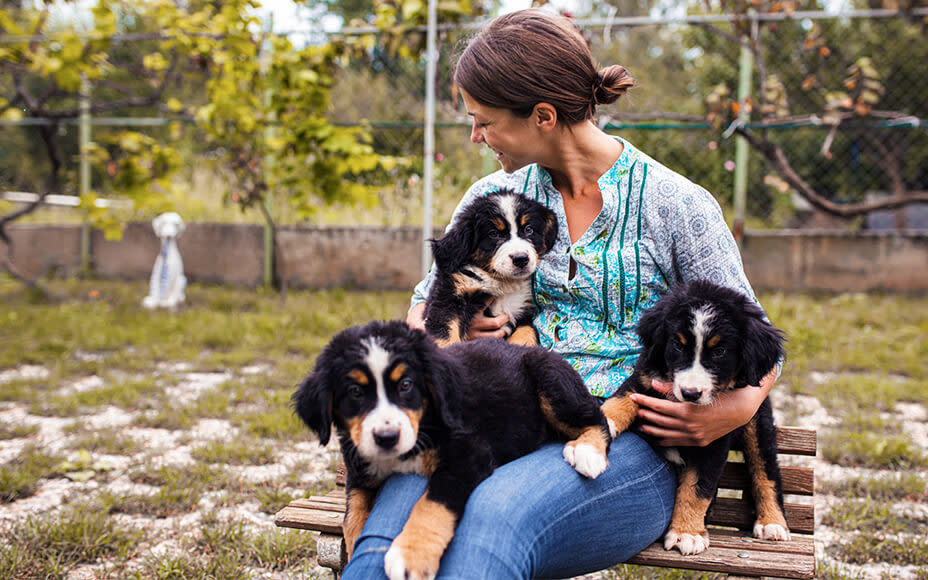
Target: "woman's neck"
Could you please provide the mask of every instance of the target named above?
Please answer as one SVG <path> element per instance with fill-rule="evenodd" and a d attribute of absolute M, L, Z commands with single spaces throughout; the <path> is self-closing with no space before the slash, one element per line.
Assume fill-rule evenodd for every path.
<path fill-rule="evenodd" d="M 598 128 L 590 121 L 579 124 L 568 130 L 561 131 L 552 145 L 552 152 L 549 164 L 540 163 L 551 176 L 553 184 L 565 197 L 580 197 L 590 195 L 600 195 L 597 180 L 615 164 L 622 152 L 623 146 L 621 142 Z"/>

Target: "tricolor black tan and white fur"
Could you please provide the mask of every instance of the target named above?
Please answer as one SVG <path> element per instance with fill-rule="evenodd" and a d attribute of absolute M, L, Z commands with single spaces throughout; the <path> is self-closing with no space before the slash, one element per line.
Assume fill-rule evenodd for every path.
<path fill-rule="evenodd" d="M 297 415 L 327 444 L 333 423 L 346 465 L 347 508 L 343 528 L 349 558 L 383 480 L 394 473 L 417 473 L 429 477 L 427 489 L 385 556 L 385 570 L 390 580 L 432 579 L 473 489 L 500 465 L 525 455 L 549 440 L 565 440 L 564 457 L 581 475 L 594 478 L 604 471 L 612 438 L 598 401 L 587 390 L 577 372 L 558 355 L 536 347 L 523 347 L 495 339 L 479 339 L 440 348 L 430 336 L 401 322 L 373 322 L 364 326 L 350 328 L 336 335 L 320 354 L 313 370 L 292 397 Z"/>
<path fill-rule="evenodd" d="M 556 241 L 558 229 L 556 215 L 540 203 L 508 190 L 502 190 L 474 199 L 460 212 L 448 232 L 432 244 L 436 273 L 427 301 L 426 315 L 426 330 L 443 346 L 465 340 L 466 331 L 475 315 L 486 308 L 489 315 L 509 314 L 509 321 L 505 328 L 508 339 L 518 344 L 537 345 L 537 338 L 531 324 L 534 313 L 532 301 L 532 277 L 542 256 L 550 250 Z"/>
<path fill-rule="evenodd" d="M 643 348 L 633 373 L 603 406 L 603 411 L 620 433 L 633 425 L 638 406 L 627 396 L 634 392 L 702 405 L 710 405 L 720 392 L 757 385 L 784 355 L 782 333 L 767 322 L 761 309 L 740 292 L 701 280 L 676 289 L 643 314 L 637 328 Z M 678 466 L 678 487 L 672 519 L 664 540 L 665 549 L 677 548 L 684 555 L 700 553 L 709 546 L 705 516 L 716 493 L 723 468 L 733 445 L 742 449 L 750 473 L 756 510 L 754 537 L 771 540 L 788 540 L 790 536 L 784 515 L 780 473 L 777 461 L 776 434 L 770 402 L 768 397 L 748 424 L 704 447 L 660 447 L 666 457 Z M 672 393 L 665 395 L 652 388 L 652 379 L 672 384 Z"/>

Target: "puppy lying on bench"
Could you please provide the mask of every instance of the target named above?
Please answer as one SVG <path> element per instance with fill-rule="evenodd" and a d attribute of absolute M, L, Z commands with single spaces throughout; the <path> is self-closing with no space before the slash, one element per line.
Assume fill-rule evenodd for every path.
<path fill-rule="evenodd" d="M 423 332 L 411 329 L 404 322 L 374 322 L 364 326 L 350 328 L 336 335 L 320 354 L 313 371 L 292 396 L 296 412 L 325 446 L 334 423 L 347 469 L 344 532 L 349 558 L 381 484 L 393 473 L 418 473 L 429 478 L 427 490 L 417 503 L 403 529 L 385 556 L 385 570 L 390 579 L 432 579 L 473 489 L 499 466 L 535 450 L 554 435 L 566 441 L 563 457 L 581 474 L 594 479 L 605 470 L 612 436 L 597 400 L 589 393 L 574 369 L 558 355 L 538 348 L 523 347 L 492 339 L 464 342 L 441 349 Z"/>
<path fill-rule="evenodd" d="M 641 340 L 642 350 L 633 373 L 603 405 L 603 411 L 619 433 L 629 428 L 634 420 L 638 407 L 628 396 L 634 392 L 702 405 L 710 405 L 719 393 L 727 390 L 759 385 L 760 381 L 784 355 L 782 333 L 765 321 L 759 307 L 738 291 L 701 281 L 677 289 L 660 300 L 642 316 L 637 328 Z M 748 424 L 704 447 L 657 448 L 678 467 L 678 488 L 671 523 L 664 539 L 664 547 L 669 550 L 675 547 L 684 555 L 701 553 L 710 543 L 704 522 L 733 442 L 740 442 L 750 474 L 757 513 L 754 534 L 759 539 L 789 540 L 789 533 L 783 511 L 782 485 L 777 460 L 776 432 L 769 398 L 765 400 Z M 667 395 L 652 388 L 652 381 L 672 383 L 672 392 Z"/>

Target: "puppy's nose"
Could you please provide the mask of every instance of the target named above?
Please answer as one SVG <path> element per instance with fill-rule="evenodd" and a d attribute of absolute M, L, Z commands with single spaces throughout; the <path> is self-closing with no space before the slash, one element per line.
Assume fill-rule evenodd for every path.
<path fill-rule="evenodd" d="M 393 448 L 397 443 L 399 439 L 399 431 L 391 429 L 389 430 L 385 430 L 381 432 L 374 432 L 373 435 L 374 441 L 378 447 L 388 450 Z"/>
<path fill-rule="evenodd" d="M 529 256 L 525 253 L 520 253 L 511 255 L 511 259 L 514 266 L 518 268 L 523 268 L 528 265 L 529 261 Z"/>
<path fill-rule="evenodd" d="M 693 402 L 697 401 L 700 397 L 700 391 L 696 389 L 688 388 L 681 388 L 681 394 L 685 401 Z"/>

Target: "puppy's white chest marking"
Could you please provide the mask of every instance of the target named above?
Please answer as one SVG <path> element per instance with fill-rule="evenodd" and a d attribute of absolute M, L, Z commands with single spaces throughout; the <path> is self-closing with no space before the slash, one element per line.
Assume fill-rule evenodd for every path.
<path fill-rule="evenodd" d="M 379 458 L 368 459 L 367 474 L 376 481 L 378 485 L 394 473 L 412 473 L 421 475 L 425 475 L 423 468 L 422 459 L 419 455 L 416 457 L 402 461 L 395 457 L 378 459 Z"/>
<path fill-rule="evenodd" d="M 513 323 L 530 304 L 532 300 L 531 285 L 529 281 L 524 281 L 517 285 L 513 284 L 514 288 L 509 292 L 495 299 L 490 308 L 493 315 L 498 315 L 503 313 L 507 314 Z"/>

